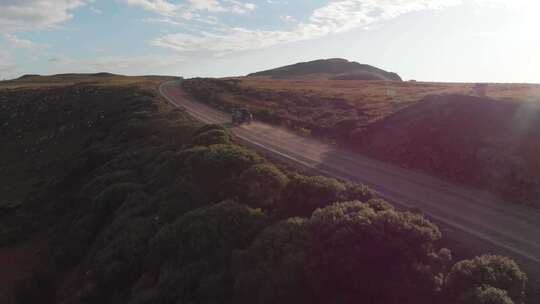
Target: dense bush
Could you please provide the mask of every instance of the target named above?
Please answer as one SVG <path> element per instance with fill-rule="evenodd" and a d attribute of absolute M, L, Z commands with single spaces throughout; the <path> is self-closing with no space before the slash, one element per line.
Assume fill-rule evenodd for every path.
<path fill-rule="evenodd" d="M 367 204 L 359 202 L 334 203 L 315 211 L 310 219 L 293 218 L 279 222 L 265 229 L 240 256 L 241 268 L 236 278 L 236 293 L 240 300 L 258 303 L 296 303 L 300 302 L 333 303 L 339 302 L 350 303 L 360 302 L 375 303 L 431 303 L 437 301 L 443 282 L 443 278 L 451 259 L 449 250 L 437 248 L 436 243 L 441 236 L 437 227 L 420 215 L 386 209 L 374 210 Z"/>
<path fill-rule="evenodd" d="M 373 198 L 365 202 L 368 205 L 374 210 L 380 212 L 378 211 L 394 210 L 394 207 L 389 203 L 383 199 L 379 198 Z"/>
<path fill-rule="evenodd" d="M 160 220 L 167 223 L 175 220 L 180 216 L 187 212 L 206 206 L 213 202 L 209 197 L 207 193 L 199 189 L 196 184 L 185 178 L 178 178 L 170 183 L 167 187 L 162 189 L 155 195 L 154 199 L 158 207 L 158 216 Z"/>
<path fill-rule="evenodd" d="M 288 182 L 288 177 L 281 172 L 278 168 L 270 164 L 260 164 L 252 166 L 241 174 L 238 186 L 239 187 L 238 192 L 241 202 L 245 203 L 252 206 L 264 208 L 273 208 L 277 205 Z"/>
<path fill-rule="evenodd" d="M 452 268 L 447 279 L 447 293 L 448 299 L 454 303 L 470 303 L 475 297 L 492 298 L 499 294 L 503 299 L 502 292 L 507 293 L 507 296 L 515 303 L 523 303 L 525 296 L 525 288 L 527 280 L 527 276 L 520 269 L 514 261 L 506 257 L 490 255 L 485 255 L 470 260 L 466 260 L 456 263 Z M 493 290 L 492 288 L 498 289 L 499 291 Z M 480 292 L 478 288 L 482 289 Z"/>
<path fill-rule="evenodd" d="M 56 303 L 362 303 L 386 304 L 399 303 L 471 303 L 499 304 L 522 303 L 526 277 L 511 260 L 499 257 L 484 257 L 458 263 L 450 270 L 450 251 L 437 247 L 441 235 L 436 226 L 420 215 L 397 211 L 366 186 L 342 183 L 332 178 L 294 174 L 276 168 L 252 151 L 235 145 L 226 129 L 218 125 L 209 125 L 199 128 L 180 111 L 159 113 L 157 105 L 144 96 L 115 107 L 114 113 L 107 112 L 110 122 L 99 131 L 85 137 L 81 160 L 74 171 L 58 183 L 47 198 L 56 203 L 49 210 L 57 211 L 62 206 L 62 214 L 49 221 L 54 227 L 53 253 L 55 264 L 26 284 L 33 292 L 20 291 L 28 301 L 49 300 Z M 336 125 L 336 129 L 348 130 L 354 123 Z M 271 112 L 262 114 L 269 120 L 280 115 Z M 219 88 L 212 92 L 200 91 L 215 99 Z"/>
<path fill-rule="evenodd" d="M 82 190 L 83 193 L 90 195 L 97 195 L 110 185 L 120 183 L 132 182 L 136 180 L 135 173 L 133 170 L 123 170 L 119 171 L 110 172 L 96 177 L 86 184 Z"/>
<path fill-rule="evenodd" d="M 293 218 L 276 223 L 259 234 L 247 250 L 240 255 L 241 261 L 241 269 L 236 278 L 235 288 L 237 295 L 237 300 L 242 303 L 302 303 L 308 301 L 310 293 L 308 289 L 305 270 L 306 257 L 305 247 L 309 234 L 306 220 L 301 218 Z"/>
<path fill-rule="evenodd" d="M 268 217 L 260 211 L 231 201 L 227 201 L 211 206 L 205 207 L 187 213 L 171 224 L 165 225 L 151 241 L 152 252 L 151 259 L 162 265 L 160 270 L 169 276 L 162 279 L 157 287 L 161 294 L 172 295 L 174 301 L 187 301 L 217 303 L 222 302 L 233 297 L 234 283 L 230 261 L 234 251 L 245 249 L 257 234 L 269 224 Z M 170 273 L 171 269 L 175 269 L 175 273 Z"/>
<path fill-rule="evenodd" d="M 194 146 L 207 146 L 219 144 L 231 144 L 231 137 L 228 132 L 223 130 L 214 129 L 199 134 L 192 139 L 191 144 Z"/>
<path fill-rule="evenodd" d="M 284 213 L 290 216 L 309 216 L 316 209 L 338 201 L 342 192 L 346 190 L 345 186 L 337 180 L 320 176 L 310 176 L 294 175 L 290 180 L 285 190 L 284 198 L 280 206 Z"/>
<path fill-rule="evenodd" d="M 226 128 L 221 125 L 217 124 L 207 124 L 199 128 L 193 133 L 193 137 L 196 137 L 201 134 L 205 133 L 209 131 L 220 131 L 227 132 Z"/>
<path fill-rule="evenodd" d="M 390 303 L 418 303 L 429 299 L 434 300 L 440 279 L 442 267 L 450 257 L 446 250 L 439 251 L 433 245 L 441 236 L 438 228 L 420 215 L 398 212 L 392 210 L 377 212 L 365 204 L 358 202 L 347 202 L 337 203 L 314 212 L 309 224 L 310 228 L 310 237 L 307 250 L 310 254 L 307 264 L 309 277 L 314 290 L 324 302 L 343 301 L 347 302 Z"/>
<path fill-rule="evenodd" d="M 179 155 L 180 158 L 186 168 L 189 175 L 197 185 L 210 194 L 218 194 L 218 197 L 225 198 L 226 194 L 223 194 L 231 191 L 234 184 L 240 176 L 243 171 L 254 165 L 263 162 L 262 158 L 252 151 L 246 149 L 235 145 L 214 145 L 207 147 L 197 147 L 182 151 Z"/>
<path fill-rule="evenodd" d="M 233 249 L 242 249 L 248 245 L 256 234 L 268 224 L 267 216 L 260 211 L 231 201 L 227 201 L 218 204 L 198 209 L 187 213 L 174 222 L 163 227 L 152 241 L 152 247 L 159 258 L 164 261 L 167 257 L 179 259 L 184 262 L 202 259 L 206 259 L 214 261 L 227 261 Z"/>
<path fill-rule="evenodd" d="M 136 278 L 142 273 L 145 259 L 148 252 L 148 241 L 156 232 L 159 226 L 157 221 L 152 217 L 145 218 L 134 218 L 118 221 L 112 225 L 105 233 L 104 239 L 100 240 L 99 249 L 95 254 L 90 262 L 93 270 L 92 274 L 99 283 L 98 286 L 104 294 L 114 291 L 118 292 L 122 289 L 131 286 Z"/>
<path fill-rule="evenodd" d="M 469 304 L 515 304 L 508 295 L 508 293 L 504 290 L 498 289 L 493 287 L 485 286 L 481 286 L 483 287 L 478 287 L 468 294 L 464 296 L 462 303 Z M 459 303 L 458 301 L 454 303 Z"/>
<path fill-rule="evenodd" d="M 99 194 L 94 200 L 92 213 L 101 221 L 102 221 L 111 216 L 114 211 L 119 207 L 130 194 L 142 188 L 141 185 L 136 184 L 132 183 L 122 183 L 118 184 L 115 184 L 108 187 Z"/>
<path fill-rule="evenodd" d="M 340 201 L 359 201 L 366 202 L 372 199 L 377 199 L 377 195 L 372 189 L 367 186 L 362 184 L 352 183 L 345 183 L 345 189 L 340 195 Z M 392 205 L 388 205 L 389 208 Z"/>

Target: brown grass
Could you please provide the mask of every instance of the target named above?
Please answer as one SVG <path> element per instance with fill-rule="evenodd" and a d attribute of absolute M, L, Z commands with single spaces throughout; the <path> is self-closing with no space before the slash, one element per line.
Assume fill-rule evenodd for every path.
<path fill-rule="evenodd" d="M 196 98 L 224 110 L 240 106 L 247 107 L 253 112 L 256 119 L 270 123 L 281 125 L 295 131 L 347 146 L 378 159 L 425 172 L 455 182 L 488 190 L 527 204 L 539 204 L 531 201 L 540 190 L 540 182 L 536 176 L 537 158 L 529 156 L 538 155 L 540 147 L 536 130 L 539 118 L 540 84 L 490 84 L 399 82 L 345 80 L 293 79 L 283 80 L 258 77 L 187 80 L 184 84 L 185 89 Z"/>
<path fill-rule="evenodd" d="M 0 81 L 0 90 L 7 89 L 30 89 L 54 87 L 60 87 L 74 85 L 112 86 L 133 86 L 133 85 L 144 88 L 154 87 L 164 81 L 175 78 L 168 76 L 131 76 L 115 75 L 111 74 L 102 76 L 98 74 L 60 74 L 62 75 L 42 76 L 30 76 L 13 80 L 5 81 Z"/>
<path fill-rule="evenodd" d="M 265 115 L 259 115 L 259 119 L 288 126 L 294 129 L 306 128 L 317 133 L 320 127 L 328 129 L 345 120 L 357 120 L 362 125 L 367 125 L 421 102 L 428 95 L 459 94 L 486 97 L 501 100 L 525 101 L 540 100 L 540 85 L 528 84 L 492 84 L 480 85 L 468 83 L 389 82 L 379 81 L 335 80 L 305 80 L 297 79 L 279 80 L 262 77 L 241 77 L 243 78 L 205 79 L 187 80 L 186 87 L 191 94 L 223 109 L 241 106 L 249 107 L 256 115 L 263 110 Z M 266 115 L 272 119 L 264 119 Z"/>
<path fill-rule="evenodd" d="M 368 109 L 377 110 L 383 115 L 416 103 L 428 95 L 454 94 L 477 95 L 476 84 L 466 83 L 442 83 L 420 82 L 395 82 L 373 81 L 339 80 L 279 80 L 256 77 L 237 78 L 240 82 L 240 87 L 259 91 L 282 92 L 291 92 L 308 97 L 313 96 L 324 98 L 342 98 L 357 106 Z M 520 101 L 540 100 L 540 84 L 487 84 L 485 96 L 496 99 L 506 99 Z"/>

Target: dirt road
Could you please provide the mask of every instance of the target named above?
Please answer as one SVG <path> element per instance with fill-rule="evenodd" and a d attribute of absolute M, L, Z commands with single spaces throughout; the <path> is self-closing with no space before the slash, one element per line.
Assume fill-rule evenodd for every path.
<path fill-rule="evenodd" d="M 498 253 L 510 255 L 516 259 L 521 266 L 527 269 L 540 269 L 540 210 L 504 203 L 487 193 L 468 189 L 447 183 L 432 177 L 388 164 L 308 138 L 302 137 L 283 129 L 257 122 L 247 126 L 237 127 L 230 129 L 240 140 L 264 154 L 312 169 L 322 174 L 342 179 L 364 183 L 372 187 L 383 197 L 399 205 L 409 208 L 417 208 L 436 221 L 445 225 L 450 232 L 464 233 L 490 245 L 491 253 Z M 160 92 L 171 103 L 186 110 L 194 117 L 206 123 L 215 123 L 222 124 L 231 122 L 230 115 L 212 108 L 202 103 L 191 100 L 183 91 L 178 82 L 166 82 L 160 88 Z"/>

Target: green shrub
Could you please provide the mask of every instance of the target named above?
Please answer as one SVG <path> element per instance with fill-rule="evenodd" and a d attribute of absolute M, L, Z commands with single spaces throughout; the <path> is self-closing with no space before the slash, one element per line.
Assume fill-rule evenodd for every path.
<path fill-rule="evenodd" d="M 201 134 L 205 133 L 209 131 L 213 131 L 215 130 L 220 131 L 227 132 L 227 129 L 221 125 L 215 124 L 208 124 L 201 127 L 194 132 L 193 137 L 196 137 Z"/>
<path fill-rule="evenodd" d="M 339 200 L 341 193 L 347 188 L 341 183 L 334 179 L 321 176 L 308 176 L 294 175 L 291 179 L 286 188 L 284 198 L 282 201 L 281 208 L 286 215 L 291 216 L 309 216 L 315 209 L 326 206 Z"/>
<path fill-rule="evenodd" d="M 362 184 L 352 183 L 346 183 L 345 185 L 346 189 L 341 193 L 340 197 L 340 201 L 357 201 L 366 202 L 377 197 L 376 193 L 372 189 L 367 186 Z"/>
<path fill-rule="evenodd" d="M 513 260 L 507 257 L 492 255 L 485 255 L 469 260 L 460 261 L 453 266 L 448 276 L 446 286 L 448 298 L 455 303 L 465 303 L 471 297 L 471 293 L 475 294 L 477 288 L 486 286 L 491 287 L 505 291 L 514 303 L 523 303 L 525 298 L 525 292 L 527 277 Z M 489 291 L 490 295 L 495 291 Z"/>
<path fill-rule="evenodd" d="M 214 129 L 215 130 L 210 130 L 199 134 L 192 139 L 191 144 L 194 146 L 207 146 L 219 144 L 231 144 L 231 136 L 227 131 Z"/>
<path fill-rule="evenodd" d="M 392 210 L 377 212 L 368 205 L 360 202 L 347 202 L 337 203 L 315 211 L 309 222 L 310 236 L 306 252 L 309 252 L 307 270 L 313 289 L 324 302 L 343 301 L 347 303 L 361 302 L 378 303 L 416 303 L 435 298 L 440 269 L 431 267 L 437 263 L 446 264 L 443 260 L 447 255 L 439 257 L 433 243 L 440 239 L 441 235 L 437 227 L 420 215 Z"/>
<path fill-rule="evenodd" d="M 210 270 L 208 263 L 202 259 L 201 261 L 183 264 L 171 263 L 163 265 L 160 272 L 156 283 L 152 289 L 156 291 L 147 295 L 148 286 L 144 286 L 138 285 L 134 290 L 132 300 L 136 304 L 135 299 L 145 300 L 141 303 L 200 303 L 200 301 L 196 301 L 196 291 L 200 282 Z"/>
<path fill-rule="evenodd" d="M 97 174 L 106 174 L 110 172 L 126 170 L 134 170 L 138 168 L 143 168 L 147 164 L 153 161 L 158 154 L 159 156 L 160 149 L 155 147 L 146 147 L 140 148 L 130 147 L 132 148 L 124 151 L 113 159 L 102 166 L 97 170 Z"/>
<path fill-rule="evenodd" d="M 198 283 L 198 287 L 196 291 L 196 296 L 198 303 L 207 303 L 209 304 L 214 303 L 216 304 L 225 302 L 225 298 L 226 299 L 230 298 L 232 286 L 231 287 L 230 277 L 228 274 L 216 273 L 211 273 L 201 278 Z"/>
<path fill-rule="evenodd" d="M 131 219 L 141 217 L 145 217 L 153 215 L 157 210 L 157 206 L 145 192 L 141 190 L 135 190 L 134 192 L 130 193 L 121 205 L 116 211 L 112 224 L 119 222 L 124 222 Z"/>
<path fill-rule="evenodd" d="M 277 223 L 267 228 L 260 233 L 249 247 L 241 255 L 241 269 L 236 277 L 235 289 L 238 303 L 306 303 L 310 293 L 307 289 L 304 266 L 306 262 L 305 257 L 305 245 L 308 235 L 306 220 L 299 218 L 291 218 Z"/>
<path fill-rule="evenodd" d="M 199 189 L 189 180 L 182 178 L 178 178 L 161 192 L 157 194 L 155 199 L 158 206 L 158 215 L 160 220 L 167 223 L 175 220 L 180 216 L 190 211 L 206 206 L 211 203 L 211 202 L 207 194 Z"/>
<path fill-rule="evenodd" d="M 136 180 L 136 173 L 132 170 L 122 170 L 110 173 L 106 173 L 98 176 L 94 178 L 83 187 L 82 192 L 89 195 L 97 195 L 110 185 L 117 183 L 121 183 L 132 182 Z"/>
<path fill-rule="evenodd" d="M 236 190 L 233 186 L 240 176 L 243 171 L 254 165 L 263 162 L 262 158 L 252 151 L 235 145 L 214 145 L 207 147 L 195 147 L 181 152 L 179 156 L 185 167 L 189 175 L 193 180 L 195 184 L 211 196 L 218 196 L 218 198 L 225 198 L 232 191 Z"/>
<path fill-rule="evenodd" d="M 142 273 L 145 259 L 148 253 L 148 242 L 157 231 L 159 227 L 158 223 L 153 216 L 145 218 L 137 218 L 121 220 L 116 221 L 105 231 L 103 239 L 98 243 L 100 250 L 92 256 L 93 274 L 97 277 L 101 287 L 105 289 L 114 288 L 118 291 L 122 287 L 127 287 L 134 283 L 134 280 Z"/>
<path fill-rule="evenodd" d="M 507 291 L 488 286 L 481 286 L 483 287 L 478 287 L 474 289 L 471 293 L 465 296 L 463 303 L 466 304 L 515 304 L 508 295 Z"/>
<path fill-rule="evenodd" d="M 145 171 L 146 173 L 145 180 L 149 189 L 156 192 L 163 188 L 167 187 L 177 179 L 179 175 L 185 175 L 183 162 L 177 154 L 173 153 L 162 153 L 159 158 L 154 161 L 145 167 Z"/>
<path fill-rule="evenodd" d="M 187 213 L 171 224 L 164 226 L 152 241 L 154 252 L 161 261 L 174 257 L 183 262 L 204 259 L 228 263 L 232 250 L 245 248 L 250 243 L 257 233 L 267 225 L 268 219 L 266 215 L 260 211 L 231 201 L 227 201 L 218 204 L 198 209 Z"/>
<path fill-rule="evenodd" d="M 389 203 L 383 199 L 379 198 L 373 198 L 366 201 L 364 202 L 368 205 L 373 209 L 378 212 L 381 211 L 394 210 L 394 207 Z"/>
<path fill-rule="evenodd" d="M 131 183 L 118 183 L 120 184 L 115 184 L 108 187 L 104 190 L 94 199 L 92 212 L 97 218 L 97 220 L 101 222 L 111 215 L 125 200 L 130 194 L 138 190 L 142 189 L 142 185 Z"/>
<path fill-rule="evenodd" d="M 240 177 L 238 191 L 241 202 L 242 202 L 255 207 L 268 208 L 274 208 L 281 198 L 282 192 L 285 188 L 288 182 L 288 178 L 278 168 L 271 164 L 259 164 L 251 167 L 243 172 Z"/>

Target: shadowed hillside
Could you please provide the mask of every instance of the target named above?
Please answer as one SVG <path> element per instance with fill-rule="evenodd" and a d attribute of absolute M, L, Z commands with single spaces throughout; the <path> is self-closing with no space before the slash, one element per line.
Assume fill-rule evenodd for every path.
<path fill-rule="evenodd" d="M 157 95 L 156 88 L 163 79 L 84 75 L 60 84 L 57 78 L 41 79 L 56 83 L 51 87 L 39 82 L 34 88 L 27 82 L 24 87 L 0 88 L 0 105 L 3 111 L 1 136 L 2 152 L 2 187 L 18 191 L 5 192 L 0 210 L 0 303 L 247 303 L 372 303 L 376 304 L 429 303 L 453 304 L 480 303 L 524 303 L 527 277 L 513 260 L 489 255 L 458 261 L 446 247 L 454 244 L 444 238 L 437 226 L 420 214 L 396 209 L 367 187 L 320 176 L 303 175 L 270 162 L 251 150 L 237 144 L 233 135 L 224 126 L 199 124 L 180 110 L 173 108 Z"/>
<path fill-rule="evenodd" d="M 350 62 L 344 59 L 335 58 L 335 59 L 316 60 L 308 62 L 304 62 L 250 74 L 248 76 L 253 77 L 264 76 L 278 79 L 297 78 L 333 79 L 340 80 L 375 80 L 402 81 L 400 77 L 395 73 L 388 72 L 372 66 L 355 62 Z"/>
<path fill-rule="evenodd" d="M 443 176 L 453 181 L 486 189 L 499 194 L 510 200 L 540 207 L 540 104 L 536 102 L 521 102 L 503 101 L 460 95 L 428 96 L 417 105 L 404 110 L 370 126 L 359 134 L 351 133 L 350 144 L 361 151 L 380 159 L 408 167 L 420 169 L 435 175 Z"/>

